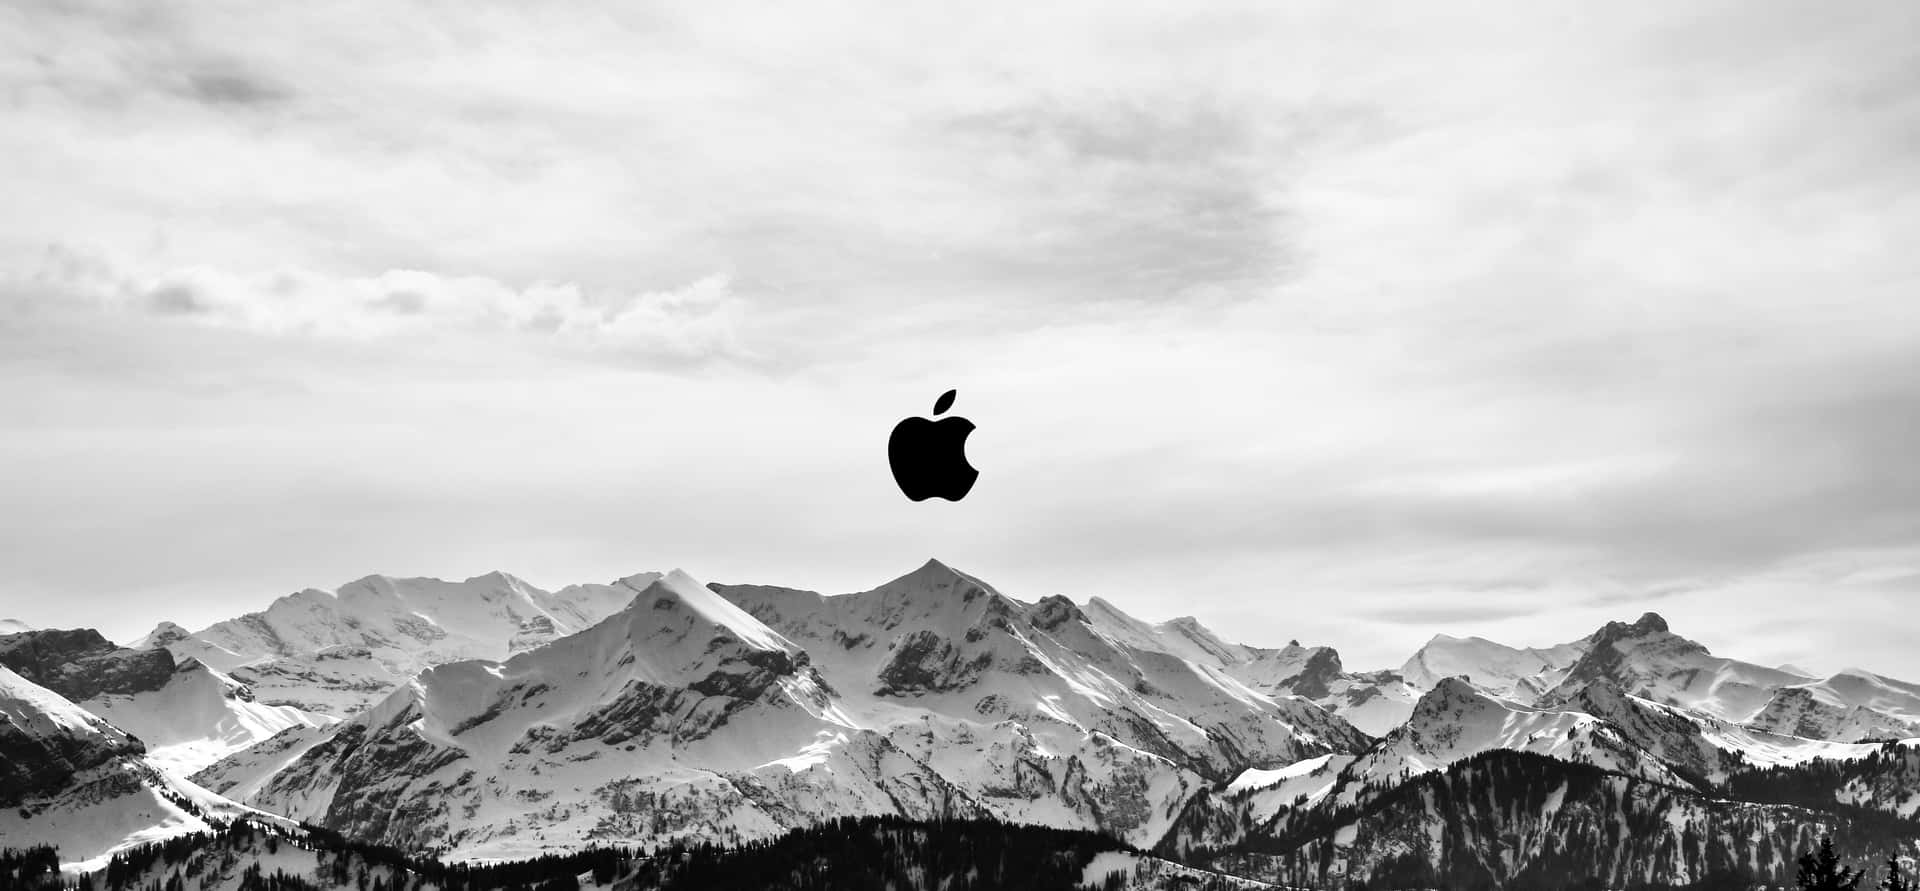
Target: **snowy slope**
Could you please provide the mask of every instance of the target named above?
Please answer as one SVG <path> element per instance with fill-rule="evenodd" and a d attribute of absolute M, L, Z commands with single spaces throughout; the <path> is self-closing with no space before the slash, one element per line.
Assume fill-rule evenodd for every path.
<path fill-rule="evenodd" d="M 35 785 L 26 778 L 25 771 L 36 766 L 83 768 L 95 766 L 118 755 L 142 753 L 143 747 L 122 730 L 83 709 L 68 700 L 6 668 L 0 669 L 0 726 L 10 747 L 3 762 L 10 773 L 4 788 L 11 794 L 34 791 Z"/>
<path fill-rule="evenodd" d="M 1650 612 L 1632 624 L 1612 621 L 1586 640 L 1587 648 L 1554 687 L 1540 697 L 1543 701 L 1561 698 L 1595 680 L 1603 680 L 1633 695 L 1727 720 L 1742 720 L 1754 714 L 1768 702 L 1776 689 L 1810 680 L 1772 667 L 1714 656 L 1703 645 L 1671 632 L 1662 617 Z"/>
<path fill-rule="evenodd" d="M 1565 673 L 1586 651 L 1589 643 L 1584 640 L 1543 649 L 1511 647 L 1478 637 L 1459 638 L 1443 634 L 1435 637 L 1406 661 L 1399 671 L 1408 683 L 1421 690 L 1432 690 L 1446 677 L 1462 677 L 1497 696 L 1522 702 L 1530 702 L 1559 683 Z"/>
<path fill-rule="evenodd" d="M 455 583 L 429 578 L 397 578 L 375 575 L 349 583 L 333 593 L 309 589 L 278 599 L 266 611 L 219 623 L 194 633 L 194 641 L 207 649 L 188 653 L 217 668 L 230 668 L 256 659 L 310 654 L 340 647 L 364 647 L 379 661 L 402 674 L 440 663 L 472 658 L 505 658 L 510 641 L 525 628 L 545 622 L 559 635 L 581 629 L 582 615 L 555 614 L 553 597 L 512 576 L 496 572 Z"/>
<path fill-rule="evenodd" d="M 1310 806 L 1332 791 L 1345 770 L 1356 759 L 1350 755 L 1329 754 L 1309 759 L 1275 770 L 1248 770 L 1227 787 L 1227 794 L 1243 797 L 1247 811 L 1255 823 L 1265 823 L 1282 811 L 1290 808 Z"/>
<path fill-rule="evenodd" d="M 1582 712 L 1564 709 L 1539 709 L 1500 699 L 1460 679 L 1447 677 L 1420 699 L 1407 723 L 1382 739 L 1343 771 L 1337 795 L 1350 802 L 1369 784 L 1394 784 L 1415 776 L 1440 770 L 1477 754 L 1501 749 L 1534 753 L 1670 785 L 1689 784 L 1667 764 L 1647 754 L 1610 723 Z"/>
<path fill-rule="evenodd" d="M 608 585 L 577 585 L 549 593 L 512 576 L 497 572 L 454 583 L 435 579 L 368 576 L 331 592 L 310 589 L 277 599 L 266 610 L 219 623 L 182 638 L 172 623 L 164 623 L 142 642 L 161 642 L 179 657 L 196 659 L 245 683 L 263 701 L 343 718 L 366 708 L 424 668 L 469 659 L 501 659 L 578 632 L 618 611 L 660 575 L 643 573 Z"/>
<path fill-rule="evenodd" d="M 294 727 L 325 727 L 339 719 L 291 707 L 266 705 L 255 701 L 251 690 L 229 677 L 191 659 L 181 662 L 168 682 L 161 689 L 130 694 L 104 693 L 79 704 L 88 711 L 139 737 L 147 746 L 150 761 L 172 775 L 183 778 L 227 756 Z"/>
<path fill-rule="evenodd" d="M 1109 601 L 1094 596 L 1082 610 L 1091 629 L 1116 643 L 1141 650 L 1169 654 L 1219 671 L 1249 687 L 1276 698 L 1301 697 L 1334 714 L 1369 736 L 1379 736 L 1405 720 L 1420 692 L 1393 672 L 1357 673 L 1346 671 L 1336 650 L 1323 646 L 1304 646 L 1294 640 L 1278 650 L 1227 642 L 1189 616 L 1151 624 L 1129 615 Z"/>
<path fill-rule="evenodd" d="M 1401 670 L 1409 687 L 1429 691 L 1444 677 L 1460 677 L 1492 695 L 1523 704 L 1551 708 L 1564 705 L 1596 683 L 1638 699 L 1682 710 L 1694 722 L 1714 725 L 1745 724 L 1760 741 L 1750 744 L 1759 758 L 1778 758 L 1779 736 L 1848 743 L 1864 740 L 1902 738 L 1920 731 L 1920 686 L 1859 670 L 1847 670 L 1822 681 L 1788 667 L 1776 668 L 1713 655 L 1705 646 L 1672 632 L 1663 617 L 1649 612 L 1632 623 L 1612 621 L 1584 639 L 1546 648 L 1515 648 L 1482 639 L 1439 636 L 1408 660 Z M 1732 745 L 1734 749 L 1749 747 L 1747 740 Z"/>
<path fill-rule="evenodd" d="M 192 784 L 166 777 L 146 760 L 140 741 L 50 690 L 0 666 L 0 848 L 55 843 L 64 862 L 96 862 L 120 848 L 209 828 L 202 815 L 238 814 L 240 808 Z"/>
<path fill-rule="evenodd" d="M 180 778 L 292 726 L 330 724 L 336 719 L 291 707 L 260 704 L 246 686 L 191 659 L 179 662 L 164 648 L 133 649 L 116 646 L 91 629 L 34 631 L 11 636 L 0 642 L 0 663 L 138 737 L 145 744 L 151 762 Z"/>
<path fill-rule="evenodd" d="M 1128 615 L 1113 604 L 1099 597 L 1092 597 L 1084 608 L 1088 624 L 1116 642 L 1144 650 L 1166 653 L 1188 660 L 1220 667 L 1250 660 L 1257 654 L 1256 649 L 1226 642 L 1191 617 L 1179 617 L 1162 623 L 1149 623 Z"/>

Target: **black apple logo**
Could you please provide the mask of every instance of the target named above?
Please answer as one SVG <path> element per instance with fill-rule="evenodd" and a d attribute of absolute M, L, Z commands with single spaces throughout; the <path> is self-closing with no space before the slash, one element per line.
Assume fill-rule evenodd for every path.
<path fill-rule="evenodd" d="M 970 491 L 978 476 L 978 471 L 969 464 L 965 455 L 965 439 L 976 429 L 972 421 L 959 417 L 950 417 L 937 421 L 920 417 L 910 417 L 896 424 L 889 441 L 888 452 L 892 472 L 903 493 L 915 503 L 935 496 L 957 502 Z M 950 389 L 936 400 L 934 415 L 941 415 L 950 408 L 956 397 L 956 391 Z"/>

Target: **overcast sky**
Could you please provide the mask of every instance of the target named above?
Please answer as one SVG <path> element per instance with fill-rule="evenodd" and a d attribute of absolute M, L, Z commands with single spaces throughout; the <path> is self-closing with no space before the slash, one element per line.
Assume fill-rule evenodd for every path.
<path fill-rule="evenodd" d="M 548 588 L 679 566 L 706 580 L 864 590 L 936 556 L 1024 599 L 1101 596 L 1150 620 L 1191 613 L 1232 639 L 1337 645 L 1352 668 L 1396 665 L 1436 631 L 1551 644 L 1651 609 L 1720 654 L 1831 671 L 1853 664 L 1920 680 L 1920 42 L 1920 5 L 1905 2 L 1447 5 L 1166 4 L 672 4 L 615 14 L 562 3 L 11 3 L 0 20 L 0 615 L 133 637 L 164 617 L 194 627 L 372 573 L 462 578 L 501 568 Z M 969 450 L 983 477 L 966 502 L 907 502 L 883 464 L 888 429 L 950 388 L 978 428 Z"/>

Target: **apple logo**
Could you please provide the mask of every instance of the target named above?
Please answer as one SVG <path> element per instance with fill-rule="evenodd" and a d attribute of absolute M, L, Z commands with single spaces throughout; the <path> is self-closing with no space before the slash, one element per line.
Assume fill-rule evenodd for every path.
<path fill-rule="evenodd" d="M 969 492 L 978 477 L 978 471 L 969 464 L 964 452 L 966 439 L 975 429 L 973 422 L 961 417 L 949 417 L 938 421 L 920 417 L 909 417 L 898 423 L 893 430 L 888 445 L 889 462 L 896 482 L 910 500 L 917 502 L 936 497 L 957 502 Z M 947 411 L 955 400 L 956 390 L 948 390 L 936 401 L 933 414 L 937 416 Z"/>

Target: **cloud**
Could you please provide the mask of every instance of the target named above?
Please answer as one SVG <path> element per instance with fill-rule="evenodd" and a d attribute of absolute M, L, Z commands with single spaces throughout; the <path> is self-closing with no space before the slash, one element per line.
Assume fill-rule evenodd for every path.
<path fill-rule="evenodd" d="M 272 81 L 237 70 L 209 69 L 190 73 L 186 77 L 187 93 L 198 101 L 219 105 L 248 106 L 266 106 L 285 102 L 292 96 L 291 91 Z"/>
<path fill-rule="evenodd" d="M 737 326 L 750 309 L 725 276 L 709 276 L 672 290 L 592 293 L 572 283 L 536 283 L 518 288 L 485 276 L 449 276 L 418 270 L 390 270 L 367 277 L 332 277 L 294 268 L 259 274 L 241 274 L 210 266 L 170 269 L 150 277 L 129 277 L 105 261 L 89 260 L 70 250 L 53 250 L 36 276 L 12 282 L 6 292 L 14 302 L 64 302 L 111 312 L 145 314 L 276 337 L 344 338 L 365 340 L 473 335 L 511 336 L 623 357 L 653 357 L 687 360 L 755 358 L 740 340 Z"/>
<path fill-rule="evenodd" d="M 1714 627 L 1719 651 L 1818 663 L 1836 610 L 1894 626 L 1919 519 L 1916 256 L 1899 237 L 1920 227 L 1913 7 L 1819 5 L 1460 9 L 1097 3 L 981 8 L 824 3 L 800 12 L 727 5 L 609 8 L 349 2 L 248 7 L 25 3 L 0 8 L 1 190 L 21 212 L 0 216 L 0 389 L 9 409 L 0 499 L 19 507 L 0 561 L 63 604 L 133 589 L 202 590 L 209 620 L 270 591 L 395 570 L 454 575 L 507 567 L 561 584 L 671 563 L 719 576 L 836 590 L 868 586 L 935 553 L 1016 593 L 1100 594 L 1144 614 L 1190 614 L 1259 644 L 1299 637 L 1343 646 L 1349 665 L 1396 664 L 1438 624 L 1521 642 L 1568 640 L 1656 603 L 1680 627 Z M 887 427 L 957 386 L 983 480 L 964 505 L 908 510 L 876 461 Z M 1887 642 L 1860 657 L 1920 677 L 1912 655 Z M 152 528 L 203 529 L 192 549 L 154 541 Z"/>

